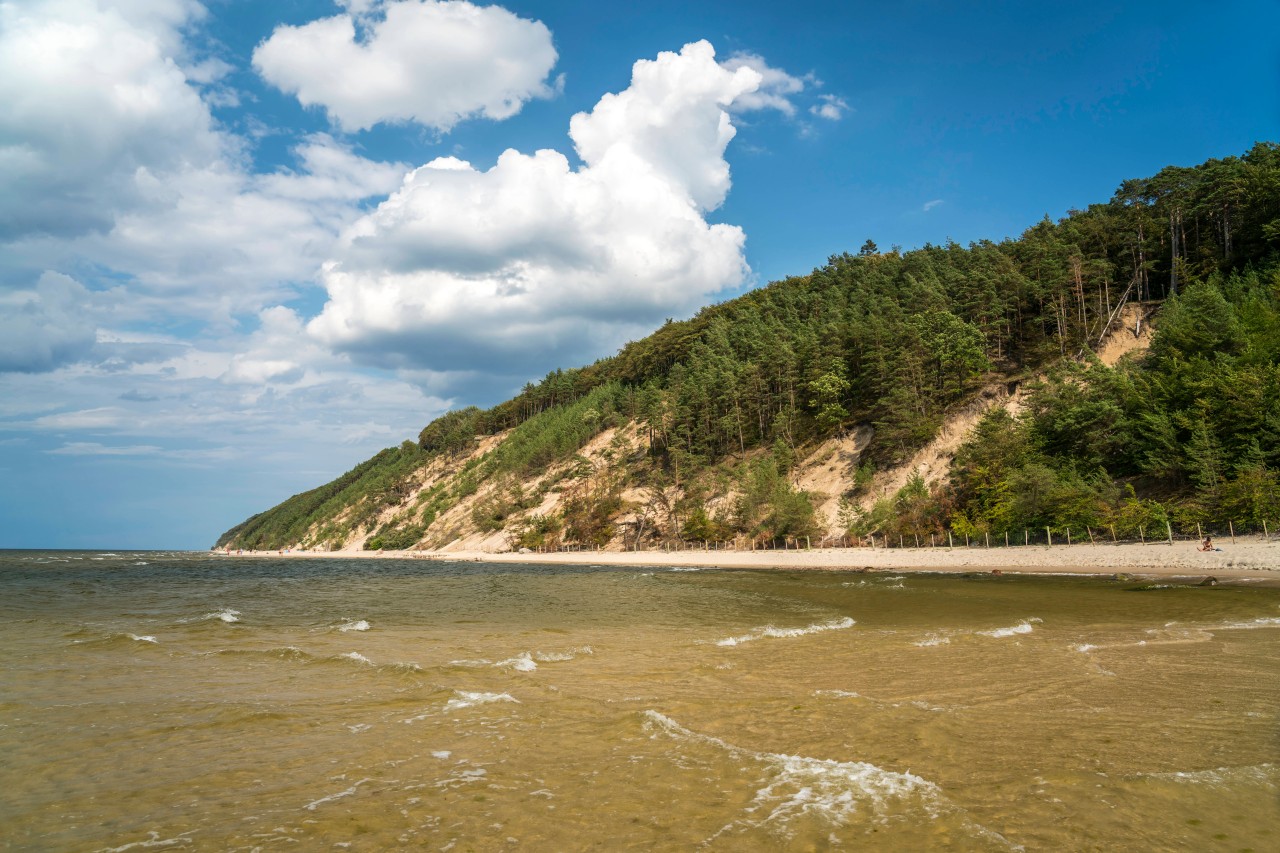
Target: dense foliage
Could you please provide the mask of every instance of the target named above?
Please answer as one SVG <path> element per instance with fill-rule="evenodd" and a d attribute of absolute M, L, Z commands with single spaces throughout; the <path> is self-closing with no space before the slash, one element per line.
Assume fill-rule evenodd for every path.
<path fill-rule="evenodd" d="M 580 369 L 556 371 L 494 409 L 453 411 L 424 428 L 415 451 L 427 459 L 467 452 L 479 437 L 515 429 L 470 478 L 519 480 L 573 454 L 607 424 L 638 421 L 648 440 L 649 456 L 632 464 L 635 484 L 652 490 L 654 526 L 668 513 L 665 535 L 708 539 L 740 533 L 761 537 L 798 535 L 814 529 L 785 475 L 799 447 L 858 425 L 874 426 L 869 465 L 895 464 L 933 437 L 947 412 L 993 381 L 1024 381 L 1051 370 L 1019 420 L 993 412 L 959 458 L 953 487 L 932 489 L 914 482 L 889 505 L 851 521 L 853 529 L 992 531 L 1018 524 L 1055 525 L 1191 511 L 1258 514 L 1274 496 L 1277 459 L 1277 302 L 1274 263 L 1280 244 L 1280 145 L 1261 142 L 1247 153 L 1191 168 L 1169 167 L 1150 179 L 1125 181 L 1111 200 L 1032 227 L 1016 240 L 882 252 L 869 239 L 857 255 L 839 254 L 808 275 L 786 279 L 665 326 L 610 358 Z M 347 515 L 369 519 L 418 457 L 403 448 L 383 453 L 323 489 L 301 495 L 225 534 L 222 541 L 280 543 L 342 506 L 363 506 Z M 1075 363 L 1111 329 L 1123 304 L 1167 301 L 1152 352 L 1144 365 L 1117 371 Z M 597 542 L 611 530 L 605 507 L 619 507 L 617 484 L 575 491 L 571 525 L 541 519 L 537 542 Z M 741 496 L 735 509 L 711 512 L 698 497 L 713 479 L 721 485 Z M 529 499 L 505 486 L 512 500 L 493 508 L 492 526 Z"/>

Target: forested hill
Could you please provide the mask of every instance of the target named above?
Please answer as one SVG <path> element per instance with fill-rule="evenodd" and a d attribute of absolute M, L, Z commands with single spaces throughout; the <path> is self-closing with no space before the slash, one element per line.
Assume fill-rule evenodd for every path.
<path fill-rule="evenodd" d="M 1035 224 L 1016 240 L 883 251 L 869 239 L 856 254 L 838 254 L 807 275 L 782 280 L 664 327 L 590 367 L 554 372 L 493 409 L 453 411 L 426 426 L 417 440 L 383 452 L 334 481 L 251 518 L 220 537 L 218 547 L 525 547 L 573 544 L 632 547 L 672 540 L 769 539 L 829 533 L 981 533 L 1028 527 L 1192 525 L 1199 519 L 1249 524 L 1280 515 L 1280 145 L 1260 142 L 1245 154 L 1124 182 L 1110 201 Z M 992 406 L 957 455 L 950 475 L 930 483 L 918 478 L 878 503 L 866 495 L 875 473 L 899 464 L 932 438 L 949 414 L 998 388 L 1017 387 L 1018 407 Z M 1108 368 L 1089 355 L 1117 327 L 1121 309 L 1138 305 L 1158 329 L 1148 354 Z M 822 494 L 801 486 L 819 464 L 832 473 Z M 841 513 L 819 512 L 835 490 L 843 497 Z"/>

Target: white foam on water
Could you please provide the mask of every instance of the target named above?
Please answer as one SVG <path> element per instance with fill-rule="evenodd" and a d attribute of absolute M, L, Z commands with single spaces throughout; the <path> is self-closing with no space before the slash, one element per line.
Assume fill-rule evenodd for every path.
<path fill-rule="evenodd" d="M 338 657 L 354 661 L 368 665 L 372 665 L 372 661 L 358 652 L 353 651 L 339 655 Z"/>
<path fill-rule="evenodd" d="M 1272 763 L 1254 765 L 1221 767 L 1196 771 L 1183 771 L 1143 774 L 1145 778 L 1216 787 L 1234 787 L 1244 784 L 1259 785 L 1271 790 L 1280 790 L 1280 766 Z"/>
<path fill-rule="evenodd" d="M 192 840 L 188 837 L 182 836 L 166 839 L 160 839 L 158 832 L 152 831 L 148 833 L 151 838 L 141 841 L 128 843 L 117 847 L 100 849 L 95 853 L 120 853 L 137 848 L 157 848 L 168 847 L 180 844 L 189 844 Z"/>
<path fill-rule="evenodd" d="M 445 705 L 444 710 L 448 712 L 483 704 L 499 702 L 507 702 L 519 704 L 518 700 L 506 693 L 499 694 L 495 693 L 459 691 L 455 691 L 457 694 L 457 698 L 452 699 Z"/>
<path fill-rule="evenodd" d="M 899 576 L 890 576 L 844 582 L 840 585 L 844 587 L 857 588 L 900 589 L 905 589 L 905 577 Z"/>
<path fill-rule="evenodd" d="M 495 663 L 493 666 L 501 668 L 509 668 L 516 671 L 525 672 L 535 671 L 538 667 L 532 656 L 528 651 L 516 657 Z"/>
<path fill-rule="evenodd" d="M 317 807 L 323 804 L 355 794 L 360 786 L 372 780 L 367 777 L 357 782 L 346 790 L 320 798 L 306 805 L 304 808 L 310 811 L 315 811 Z"/>
<path fill-rule="evenodd" d="M 1231 622 L 1214 626 L 1214 630 L 1250 630 L 1264 628 L 1280 628 L 1280 617 L 1260 617 L 1253 620 L 1240 622 Z"/>
<path fill-rule="evenodd" d="M 1073 650 L 1082 653 L 1086 653 L 1098 649 L 1099 647 L 1093 644 L 1085 643 L 1078 644 L 1071 647 Z"/>
<path fill-rule="evenodd" d="M 349 729 L 353 733 L 358 734 L 370 730 L 373 726 L 370 724 L 347 724 L 345 727 Z"/>
<path fill-rule="evenodd" d="M 219 611 L 206 614 L 197 621 L 212 620 L 216 619 L 228 624 L 239 622 L 240 611 L 228 608 L 225 608 Z M 196 621 L 198 620 L 178 620 L 183 622 Z"/>
<path fill-rule="evenodd" d="M 423 672 L 423 668 L 418 664 L 414 662 L 398 662 L 390 664 L 385 664 L 381 667 L 386 671 L 400 673 L 419 673 Z"/>
<path fill-rule="evenodd" d="M 487 776 L 487 770 L 478 767 L 469 769 L 462 770 L 454 775 L 438 781 L 434 783 L 435 787 L 440 788 L 450 788 L 482 780 Z"/>
<path fill-rule="evenodd" d="M 832 690 L 816 690 L 813 695 L 821 697 L 856 699 L 867 701 L 879 706 L 897 709 L 897 708 L 910 707 L 931 712 L 946 712 L 953 709 L 943 706 L 934 705 L 920 700 L 913 700 L 902 702 L 895 702 L 875 699 L 852 691 Z"/>
<path fill-rule="evenodd" d="M 977 634 L 994 638 L 1004 638 L 1019 635 L 1031 634 L 1034 629 L 1032 623 L 1038 623 L 1043 621 L 1037 617 L 1033 617 L 1025 620 L 1014 626 L 1001 628 L 988 631 L 978 631 Z"/>
<path fill-rule="evenodd" d="M 338 630 L 342 632 L 362 632 L 370 630 L 370 624 L 365 620 L 357 620 L 355 621 L 349 621 L 340 626 Z"/>
<path fill-rule="evenodd" d="M 127 634 L 131 639 L 136 641 L 157 644 L 159 643 L 156 637 L 151 635 L 143 635 Z"/>
<path fill-rule="evenodd" d="M 539 662 L 547 663 L 556 662 L 564 662 L 573 660 L 580 655 L 594 655 L 593 649 L 589 646 L 584 646 L 572 649 L 566 652 L 537 652 L 532 656 Z"/>
<path fill-rule="evenodd" d="M 451 751 L 445 750 L 441 750 L 437 751 L 434 751 L 431 753 L 432 757 L 437 759 L 444 760 L 450 758 L 452 754 Z"/>
<path fill-rule="evenodd" d="M 931 633 L 921 640 L 913 643 L 914 646 L 921 647 L 931 647 L 950 644 L 950 637 L 942 633 Z"/>
<path fill-rule="evenodd" d="M 675 572 L 697 572 L 702 571 L 702 567 L 673 567 L 668 571 Z"/>
<path fill-rule="evenodd" d="M 754 630 L 748 634 L 735 637 L 731 637 L 716 641 L 716 645 L 730 647 L 757 640 L 769 638 L 793 638 L 828 631 L 846 629 L 853 626 L 857 623 L 851 618 L 845 617 L 840 619 L 814 624 L 801 628 L 784 629 L 768 626 Z"/>
<path fill-rule="evenodd" d="M 962 810 L 947 801 L 937 785 L 912 773 L 889 771 L 866 762 L 848 762 L 742 749 L 719 738 L 688 730 L 670 718 L 654 710 L 645 710 L 644 725 L 654 736 L 663 735 L 682 741 L 703 744 L 724 750 L 736 759 L 754 761 L 762 766 L 762 783 L 744 817 L 729 823 L 711 838 L 737 829 L 766 828 L 786 834 L 790 823 L 797 819 L 815 816 L 837 826 L 846 825 L 855 814 L 867 809 L 878 822 L 885 822 L 903 807 L 921 809 L 932 819 L 946 813 L 961 814 Z M 1012 847 L 1003 837 L 971 821 L 967 821 L 971 829 L 988 840 Z"/>

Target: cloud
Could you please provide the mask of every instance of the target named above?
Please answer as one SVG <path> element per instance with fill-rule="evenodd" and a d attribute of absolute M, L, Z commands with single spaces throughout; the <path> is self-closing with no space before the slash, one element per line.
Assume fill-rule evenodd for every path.
<path fill-rule="evenodd" d="M 749 272 L 743 255 L 744 233 L 737 226 L 708 223 L 705 215 L 722 204 L 731 184 L 724 151 L 736 132 L 726 110 L 739 99 L 759 91 L 763 75 L 747 65 L 732 71 L 716 63 L 712 45 L 700 42 L 634 65 L 631 84 L 624 92 L 604 95 L 591 112 L 574 115 L 569 132 L 584 166 L 574 169 L 562 153 L 545 149 L 529 155 L 508 149 L 487 172 L 450 157 L 435 160 L 409 173 L 400 189 L 346 232 L 340 253 L 326 264 L 322 275 L 330 300 L 307 329 L 318 339 L 367 363 L 441 371 L 507 369 L 517 359 L 524 371 L 597 355 L 645 332 L 664 317 L 692 310 L 716 292 L 742 284 Z"/>
<path fill-rule="evenodd" d="M 820 99 L 821 103 L 810 106 L 810 112 L 818 117 L 833 121 L 839 120 L 850 109 L 848 103 L 840 97 L 830 94 L 821 94 Z"/>
<path fill-rule="evenodd" d="M 296 26 L 279 26 L 253 53 L 253 64 L 266 81 L 295 96 L 305 106 L 321 106 L 344 131 L 362 130 L 384 122 L 414 122 L 446 132 L 466 118 L 504 119 L 516 114 L 529 99 L 550 97 L 554 91 L 545 81 L 558 58 L 548 28 L 539 21 L 524 19 L 499 6 L 482 7 L 457 0 L 404 0 L 400 2 L 373 3 L 346 2 L 347 13 Z"/>
<path fill-rule="evenodd" d="M 359 216 L 363 199 L 384 195 L 399 185 L 408 166 L 367 160 L 352 147 L 321 133 L 300 139 L 293 149 L 296 166 L 256 175 L 247 154 L 248 142 L 219 127 L 195 83 L 225 74 L 225 63 L 200 56 L 183 38 L 206 14 L 200 4 L 178 0 L 133 0 L 111 4 L 82 0 L 37 0 L 25 3 L 0 3 L 0 287 L 30 287 L 42 270 L 73 271 L 96 295 L 99 325 L 153 322 L 175 318 L 229 326 L 235 316 L 290 297 L 299 283 L 311 280 L 339 232 Z"/>
<path fill-rule="evenodd" d="M 85 311 L 90 294 L 82 285 L 67 276 L 47 271 L 40 279 L 35 292 L 15 293 L 0 301 L 0 371 L 45 372 L 85 357 L 94 346 L 96 335 L 95 325 Z"/>
<path fill-rule="evenodd" d="M 142 190 L 134 179 L 139 170 L 165 172 L 213 162 L 223 156 L 225 141 L 214 131 L 209 111 L 172 58 L 181 51 L 177 28 L 203 10 L 194 3 L 134 3 L 112 8 L 87 0 L 0 4 L 0 241 L 28 235 L 68 236 L 111 228 L 111 210 L 139 203 Z"/>
<path fill-rule="evenodd" d="M 69 442 L 59 447 L 45 452 L 49 454 L 75 456 L 157 456 L 161 451 L 161 447 L 153 445 L 107 446 L 96 442 Z"/>
<path fill-rule="evenodd" d="M 944 199 L 934 199 L 926 202 L 922 205 L 921 211 L 926 213 L 938 206 L 944 203 Z"/>
<path fill-rule="evenodd" d="M 775 109 L 789 117 L 795 115 L 796 109 L 791 97 L 805 90 L 806 83 L 818 83 L 812 74 L 802 77 L 796 77 L 782 70 L 769 66 L 763 57 L 749 52 L 737 52 L 729 57 L 722 65 L 731 72 L 743 68 L 749 68 L 760 75 L 760 83 L 755 90 L 739 96 L 733 103 L 735 110 L 745 111 Z"/>

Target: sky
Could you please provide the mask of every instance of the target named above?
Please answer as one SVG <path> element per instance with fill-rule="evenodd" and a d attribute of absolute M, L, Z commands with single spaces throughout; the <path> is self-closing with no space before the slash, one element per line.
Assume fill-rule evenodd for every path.
<path fill-rule="evenodd" d="M 408 438 L 450 407 L 495 405 L 555 368 L 587 365 L 662 324 L 789 275 L 802 275 L 871 238 L 882 248 L 1015 237 L 1039 220 L 1107 200 L 1123 180 L 1244 152 L 1255 142 L 1280 138 L 1280 5 L 1272 0 L 1041 3 L 732 1 L 613 3 L 527 0 L 496 5 L 439 0 L 0 0 L 0 548 L 208 548 L 223 530 Z"/>

